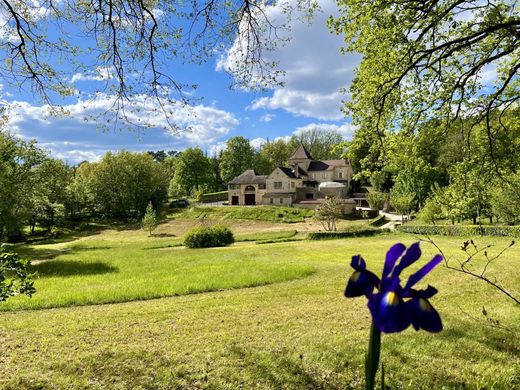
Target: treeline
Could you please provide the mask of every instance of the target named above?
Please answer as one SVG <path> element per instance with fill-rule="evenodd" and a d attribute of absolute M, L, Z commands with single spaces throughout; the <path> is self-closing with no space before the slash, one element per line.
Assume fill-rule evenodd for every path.
<path fill-rule="evenodd" d="M 30 233 L 34 233 L 37 226 L 49 231 L 55 224 L 87 218 L 98 217 L 129 220 L 142 217 L 150 201 L 156 208 L 166 200 L 169 181 L 171 175 L 166 164 L 157 163 L 150 154 L 123 151 L 115 154 L 109 152 L 98 162 L 85 162 L 76 167 L 71 166 L 60 160 L 49 157 L 47 152 L 37 147 L 34 141 L 27 142 L 5 133 L 0 133 L 0 235 L 0 239 L 18 240 L 22 238 L 23 227 L 27 227 Z"/>
<path fill-rule="evenodd" d="M 417 125 L 414 133 L 383 133 L 380 139 L 372 132 L 362 128 L 354 135 L 353 140 L 342 145 L 347 151 L 345 156 L 351 159 L 357 178 L 371 184 L 377 194 L 390 193 L 390 203 L 397 211 L 407 214 L 418 212 L 418 217 L 426 222 L 434 223 L 441 218 L 453 222 L 469 220 L 476 224 L 482 222 L 483 218 L 509 224 L 516 224 L 520 219 L 520 152 L 520 109 L 506 115 L 496 112 L 488 125 L 484 119 L 468 116 L 460 118 L 449 126 L 435 120 Z M 382 196 L 375 195 L 374 200 L 380 202 Z"/>
<path fill-rule="evenodd" d="M 319 158 L 332 158 L 338 156 L 331 152 L 332 144 L 342 141 L 341 135 L 312 130 L 291 139 L 267 142 L 259 151 L 252 147 L 247 139 L 240 137 L 228 139 L 225 150 L 213 156 L 208 156 L 201 148 L 189 148 L 181 152 L 173 151 L 153 151 L 142 153 L 123 151 L 116 153 L 107 152 L 98 162 L 84 162 L 76 166 L 71 166 L 61 160 L 50 158 L 48 152 L 38 147 L 35 141 L 24 141 L 6 132 L 0 132 L 0 239 L 18 240 L 22 238 L 24 229 L 33 234 L 38 227 L 48 231 L 57 224 L 93 218 L 104 218 L 128 221 L 142 218 L 150 201 L 154 209 L 161 207 L 169 196 L 175 198 L 226 189 L 227 182 L 247 169 L 255 169 L 260 173 L 268 174 L 278 165 L 285 165 L 301 140 Z"/>

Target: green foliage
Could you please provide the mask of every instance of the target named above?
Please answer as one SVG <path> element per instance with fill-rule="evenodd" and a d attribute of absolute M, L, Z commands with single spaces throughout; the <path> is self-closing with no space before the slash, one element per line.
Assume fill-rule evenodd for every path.
<path fill-rule="evenodd" d="M 71 214 L 74 209 L 73 201 L 68 187 L 73 177 L 73 169 L 60 160 L 47 158 L 33 170 L 34 179 L 34 185 L 28 203 L 29 204 L 28 211 L 31 229 L 31 233 L 34 233 L 35 226 L 37 222 L 46 227 L 49 231 L 55 224 L 57 217 L 64 218 L 66 210 Z"/>
<path fill-rule="evenodd" d="M 142 218 L 149 203 L 151 202 L 156 205 L 161 204 L 166 198 L 168 182 L 167 173 L 161 165 L 155 162 L 151 155 L 144 153 L 136 153 L 124 151 L 114 154 L 109 152 L 104 155 L 100 162 L 82 164 L 77 170 L 72 187 L 76 197 L 81 203 L 85 202 L 87 210 L 95 214 L 115 218 Z"/>
<path fill-rule="evenodd" d="M 516 224 L 520 218 L 520 172 L 509 176 L 505 179 L 508 181 L 500 183 L 502 185 L 489 189 L 490 193 L 490 201 L 493 214 L 508 224 Z"/>
<path fill-rule="evenodd" d="M 436 170 L 433 168 L 421 158 L 412 158 L 400 155 L 398 161 L 394 163 L 396 166 L 397 171 L 395 179 L 395 183 L 392 189 L 392 193 L 407 194 L 414 194 L 412 209 L 416 210 L 421 207 L 430 194 L 431 193 L 431 189 L 438 181 L 438 176 Z"/>
<path fill-rule="evenodd" d="M 149 232 L 149 236 L 152 236 L 153 231 L 157 228 L 158 224 L 156 213 L 151 202 L 150 202 L 147 207 L 145 213 L 145 214 L 142 220 L 142 226 L 144 230 Z"/>
<path fill-rule="evenodd" d="M 372 209 L 381 210 L 383 209 L 388 199 L 388 195 L 386 193 L 378 192 L 372 192 L 367 195 L 367 199 L 369 204 Z"/>
<path fill-rule="evenodd" d="M 414 204 L 415 195 L 413 193 L 405 192 L 392 192 L 390 198 L 390 203 L 391 207 L 395 209 L 398 213 L 403 215 L 408 214 L 413 210 Z"/>
<path fill-rule="evenodd" d="M 262 146 L 255 160 L 255 168 L 260 174 L 269 175 L 277 166 L 287 166 L 288 159 L 293 151 L 291 145 L 283 139 L 279 139 L 275 141 L 269 141 Z"/>
<path fill-rule="evenodd" d="M 511 237 L 520 238 L 520 227 L 514 226 L 479 226 L 457 225 L 421 225 L 407 224 L 396 227 L 398 230 L 406 233 L 410 233 L 420 235 L 435 235 L 456 236 L 467 237 L 479 235 L 499 237 Z"/>
<path fill-rule="evenodd" d="M 385 170 L 380 171 L 374 171 L 370 176 L 370 183 L 376 192 L 388 192 L 391 188 L 391 174 Z"/>
<path fill-rule="evenodd" d="M 322 240 L 339 239 L 357 237 L 369 237 L 380 234 L 386 231 L 378 228 L 368 227 L 362 227 L 358 228 L 352 228 L 347 230 L 339 231 L 313 232 L 307 233 L 307 240 Z"/>
<path fill-rule="evenodd" d="M 2 244 L 0 247 L 0 302 L 5 301 L 10 297 L 21 294 L 31 297 L 35 292 L 34 283 L 33 279 L 36 277 L 36 273 L 31 273 L 29 269 L 30 261 L 21 257 L 9 249 L 8 245 Z"/>
<path fill-rule="evenodd" d="M 19 235 L 22 224 L 30 212 L 34 185 L 36 185 L 34 170 L 39 164 L 43 162 L 46 156 L 45 152 L 38 148 L 35 141 L 23 141 L 4 131 L 0 131 L 0 240 L 13 235 Z"/>
<path fill-rule="evenodd" d="M 418 214 L 417 219 L 423 222 L 435 224 L 436 220 L 440 219 L 442 216 L 442 209 L 437 198 L 435 197 L 428 198 Z"/>
<path fill-rule="evenodd" d="M 215 179 L 211 162 L 204 154 L 202 150 L 198 148 L 188 148 L 181 153 L 177 158 L 174 175 L 170 187 L 170 197 L 176 192 L 176 195 L 189 195 L 195 191 L 204 191 L 212 188 L 215 184 Z"/>
<path fill-rule="evenodd" d="M 516 53 L 519 37 L 511 32 L 519 22 L 516 3 L 504 0 L 494 2 L 492 6 L 480 7 L 478 1 L 471 0 L 463 1 L 450 0 L 429 4 L 425 7 L 422 1 L 402 1 L 366 2 L 354 0 L 339 0 L 337 4 L 339 9 L 338 16 L 329 19 L 329 27 L 336 33 L 344 37 L 345 51 L 359 53 L 362 59 L 350 88 L 351 98 L 346 105 L 345 111 L 353 116 L 354 123 L 380 136 L 397 129 L 407 134 L 415 132 L 420 125 L 434 117 L 444 123 L 452 123 L 458 118 L 465 118 L 465 113 L 472 112 L 487 129 L 491 143 L 510 131 L 509 123 L 504 122 L 503 126 L 488 126 L 495 110 L 499 109 L 511 113 L 516 110 L 519 85 L 516 75 L 520 66 Z M 497 75 L 492 83 L 484 80 L 485 72 L 490 68 L 497 69 Z M 469 132 L 462 135 L 468 140 L 471 136 Z M 488 149 L 488 155 L 494 155 L 493 149 Z"/>
<path fill-rule="evenodd" d="M 334 147 L 344 141 L 343 136 L 338 131 L 321 129 L 312 125 L 308 125 L 297 133 L 288 143 L 290 154 L 294 152 L 300 143 L 304 145 L 314 159 L 321 160 L 335 159 L 340 158 L 341 153 L 339 149 Z"/>
<path fill-rule="evenodd" d="M 254 160 L 255 151 L 247 139 L 241 136 L 233 137 L 227 140 L 226 144 L 226 148 L 222 153 L 220 160 L 220 173 L 224 182 L 227 183 L 244 172 L 245 170 L 252 169 Z"/>
<path fill-rule="evenodd" d="M 203 227 L 197 227 L 189 231 L 184 238 L 184 245 L 188 248 L 202 248 L 221 247 L 230 245 L 234 243 L 234 237 L 232 231 L 227 227 L 220 225 L 216 225 L 211 227 L 201 226 Z"/>

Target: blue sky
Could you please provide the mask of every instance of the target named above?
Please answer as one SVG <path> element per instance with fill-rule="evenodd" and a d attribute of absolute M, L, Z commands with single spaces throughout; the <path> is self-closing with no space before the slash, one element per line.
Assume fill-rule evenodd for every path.
<path fill-rule="evenodd" d="M 274 88 L 262 93 L 230 89 L 231 77 L 225 70 L 233 60 L 233 51 L 222 52 L 203 65 L 182 65 L 172 62 L 182 79 L 198 85 L 194 98 L 200 98 L 189 111 L 176 106 L 174 117 L 177 122 L 191 127 L 191 131 L 175 135 L 161 127 L 164 120 L 153 113 L 147 114 L 157 126 L 143 131 L 114 130 L 102 131 L 93 123 L 84 120 L 84 116 L 97 112 L 110 104 L 111 95 L 106 94 L 98 95 L 94 101 L 87 102 L 84 98 L 74 97 L 64 102 L 69 113 L 66 117 L 59 118 L 47 115 L 38 98 L 0 82 L 0 96 L 13 105 L 10 116 L 10 128 L 23 138 L 34 138 L 54 156 L 75 163 L 85 160 L 95 160 L 108 150 L 181 150 L 190 146 L 198 146 L 211 153 L 220 148 L 228 138 L 239 135 L 246 137 L 257 147 L 263 140 L 290 136 L 304 128 L 316 128 L 339 131 L 347 138 L 351 137 L 353 130 L 349 120 L 340 112 L 341 102 L 349 97 L 339 92 L 340 88 L 349 86 L 360 57 L 350 54 L 340 55 L 341 38 L 328 32 L 325 19 L 336 10 L 332 0 L 321 1 L 322 11 L 316 15 L 311 26 L 298 18 L 291 19 L 291 41 L 268 56 L 279 63 L 279 68 L 285 72 L 283 88 Z M 93 69 L 87 71 L 72 73 L 71 79 L 78 90 L 91 91 L 101 87 L 110 76 L 109 72 Z M 280 10 L 273 8 L 268 11 L 279 17 Z"/>

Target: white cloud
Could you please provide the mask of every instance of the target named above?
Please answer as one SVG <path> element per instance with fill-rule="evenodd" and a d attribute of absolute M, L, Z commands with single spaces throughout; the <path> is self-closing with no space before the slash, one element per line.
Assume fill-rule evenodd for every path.
<path fill-rule="evenodd" d="M 339 125 L 327 123 L 310 123 L 310 124 L 296 128 L 291 135 L 279 137 L 274 138 L 274 141 L 283 140 L 288 143 L 293 136 L 299 136 L 302 132 L 310 130 L 331 131 L 335 131 L 341 134 L 346 140 L 350 140 L 357 129 L 358 128 L 350 123 L 346 123 Z M 250 141 L 250 143 L 254 148 L 259 149 L 269 141 L 261 136 Z"/>
<path fill-rule="evenodd" d="M 136 96 L 126 111 L 126 119 L 133 123 L 145 124 L 148 128 L 135 132 L 125 131 L 114 127 L 111 121 L 102 132 L 98 125 L 107 118 L 104 114 L 111 109 L 115 101 L 113 97 L 103 94 L 99 94 L 90 101 L 79 100 L 75 103 L 63 107 L 64 115 L 51 115 L 49 106 L 34 106 L 27 102 L 14 102 L 9 109 L 9 127 L 24 138 L 36 138 L 43 147 L 49 148 L 54 156 L 77 162 L 86 160 L 94 160 L 109 150 L 180 150 L 190 146 L 199 146 L 205 149 L 218 142 L 240 123 L 232 113 L 203 105 L 188 106 L 175 102 L 164 103 L 164 109 L 168 112 L 169 122 L 162 111 L 157 106 L 157 102 L 144 96 Z M 176 132 L 168 129 L 169 123 L 173 123 L 186 130 Z M 124 125 L 125 119 L 118 118 Z"/>
<path fill-rule="evenodd" d="M 107 67 L 97 67 L 94 72 L 86 73 L 75 73 L 72 77 L 70 81 L 73 83 L 79 81 L 105 81 L 114 78 L 114 72 L 113 68 Z"/>
<path fill-rule="evenodd" d="M 262 138 L 263 137 L 260 137 L 250 140 L 250 144 L 253 148 L 258 150 L 259 149 L 266 143 L 267 143 L 266 139 Z"/>
<path fill-rule="evenodd" d="M 279 25 L 287 23 L 290 30 L 291 41 L 273 51 L 266 54 L 266 60 L 279 62 L 278 68 L 286 72 L 280 81 L 284 82 L 284 87 L 276 87 L 271 95 L 256 100 L 251 104 L 251 109 L 282 109 L 296 115 L 317 118 L 323 120 L 338 120 L 344 117 L 340 110 L 342 101 L 348 97 L 340 92 L 341 87 L 348 87 L 353 77 L 353 72 L 360 60 L 360 56 L 355 54 L 340 55 L 340 49 L 343 45 L 342 37 L 329 33 L 326 23 L 328 16 L 337 14 L 337 8 L 332 0 L 320 0 L 321 12 L 317 12 L 311 25 L 301 18 L 293 17 L 287 22 L 287 16 L 283 11 L 288 3 L 294 5 L 296 0 L 279 1 L 276 6 L 268 6 L 265 11 L 269 18 Z M 221 58 L 217 64 L 217 69 L 225 69 L 233 73 L 235 64 L 240 63 L 236 49 L 240 42 L 238 38 L 225 57 Z"/>
<path fill-rule="evenodd" d="M 275 114 L 271 114 L 267 113 L 268 114 L 265 114 L 260 117 L 260 121 L 267 123 L 271 122 L 276 116 Z"/>
<path fill-rule="evenodd" d="M 326 123 L 310 123 L 310 124 L 297 128 L 293 133 L 294 135 L 298 135 L 305 131 L 312 130 L 331 131 L 335 131 L 341 134 L 345 139 L 350 140 L 357 129 L 358 128 L 350 123 L 345 123 L 341 125 L 330 124 Z"/>

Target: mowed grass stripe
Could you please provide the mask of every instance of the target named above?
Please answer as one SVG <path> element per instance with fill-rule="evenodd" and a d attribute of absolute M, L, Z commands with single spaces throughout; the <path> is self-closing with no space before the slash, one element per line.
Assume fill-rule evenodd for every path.
<path fill-rule="evenodd" d="M 38 292 L 31 299 L 20 295 L 0 304 L 0 310 L 38 309 L 80 305 L 111 303 L 197 293 L 226 289 L 250 287 L 285 281 L 310 275 L 315 271 L 314 265 L 302 262 L 296 253 L 289 253 L 285 256 L 281 257 L 267 249 L 244 245 L 236 247 L 191 250 L 184 248 L 149 249 L 150 244 L 145 240 L 111 244 L 104 240 L 90 240 L 87 246 L 71 245 L 70 251 L 66 251 L 52 259 L 38 263 L 33 268 L 41 274 L 35 285 Z"/>

